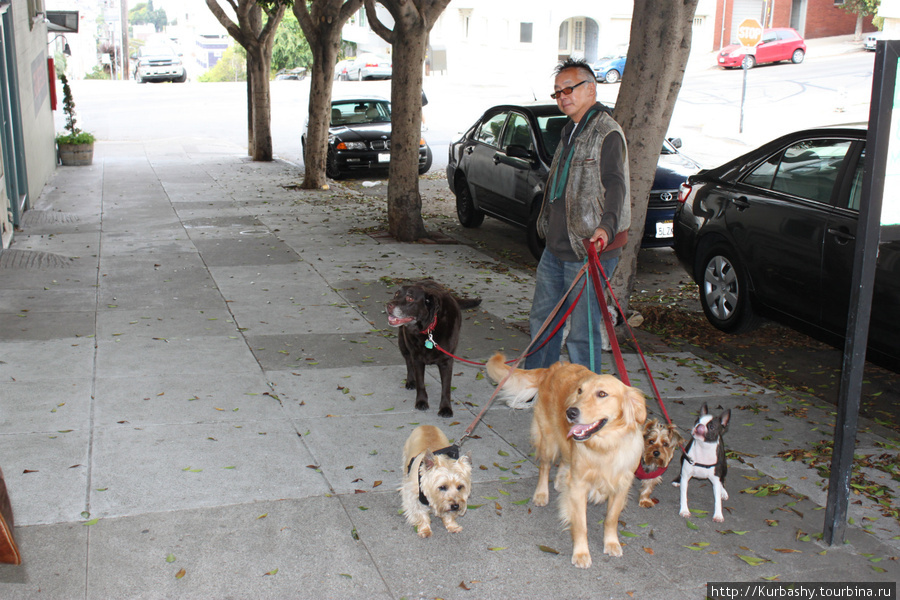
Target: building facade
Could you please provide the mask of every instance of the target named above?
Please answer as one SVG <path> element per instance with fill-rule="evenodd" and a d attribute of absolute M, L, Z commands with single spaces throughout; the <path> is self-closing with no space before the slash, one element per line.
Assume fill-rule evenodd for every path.
<path fill-rule="evenodd" d="M 55 73 L 52 77 L 48 67 L 48 40 L 43 0 L 0 0 L 0 99 L 0 172 L 0 204 L 5 209 L 0 212 L 0 228 L 3 249 L 8 247 L 24 212 L 40 194 L 56 167 L 54 122 L 51 110 L 51 86 L 55 86 Z"/>

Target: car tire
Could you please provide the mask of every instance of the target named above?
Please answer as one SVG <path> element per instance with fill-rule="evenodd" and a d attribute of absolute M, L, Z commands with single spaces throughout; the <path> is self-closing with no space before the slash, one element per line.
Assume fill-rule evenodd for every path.
<path fill-rule="evenodd" d="M 420 165 L 418 171 L 419 175 L 423 175 L 427 173 L 430 169 L 432 165 L 433 161 L 433 156 L 430 147 L 426 146 L 426 159 L 424 164 Z"/>
<path fill-rule="evenodd" d="M 187 75 L 186 71 L 184 71 L 181 76 L 173 80 L 176 83 L 183 83 L 187 81 Z"/>
<path fill-rule="evenodd" d="M 526 228 L 526 242 L 530 252 L 535 259 L 540 260 L 545 247 L 545 240 L 538 235 L 537 228 L 537 221 L 540 214 L 542 203 L 542 196 L 534 201 Z"/>
<path fill-rule="evenodd" d="M 805 54 L 803 50 L 798 48 L 793 53 L 790 61 L 794 64 L 800 64 L 804 60 Z"/>
<path fill-rule="evenodd" d="M 752 69 L 758 64 L 754 56 L 749 54 L 745 55 L 742 61 L 742 67 L 745 62 L 748 69 Z"/>
<path fill-rule="evenodd" d="M 137 83 L 139 84 L 143 84 L 146 82 L 145 81 L 136 71 L 134 77 L 134 78 Z"/>
<path fill-rule="evenodd" d="M 613 69 L 606 73 L 605 81 L 606 83 L 613 84 L 617 83 L 620 79 L 620 75 L 618 71 Z"/>
<path fill-rule="evenodd" d="M 461 176 L 456 184 L 456 203 L 458 219 L 461 225 L 467 228 L 475 228 L 480 226 L 483 222 L 485 217 L 485 213 L 475 207 L 473 199 L 465 177 Z"/>
<path fill-rule="evenodd" d="M 332 179 L 337 180 L 341 178 L 342 174 L 337 165 L 336 154 L 333 148 L 329 147 L 327 151 L 326 162 L 326 176 Z"/>
<path fill-rule="evenodd" d="M 754 312 L 751 304 L 749 284 L 749 279 L 745 269 L 729 245 L 718 242 L 705 252 L 700 262 L 699 281 L 701 305 L 708 320 L 716 328 L 727 333 L 740 333 L 752 330 L 759 324 L 759 318 Z"/>

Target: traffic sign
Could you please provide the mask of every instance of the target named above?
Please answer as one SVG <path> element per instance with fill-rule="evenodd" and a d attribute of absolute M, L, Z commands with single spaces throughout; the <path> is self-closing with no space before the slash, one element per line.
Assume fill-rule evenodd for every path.
<path fill-rule="evenodd" d="M 738 41 L 745 47 L 754 47 L 761 41 L 763 28 L 756 19 L 746 19 L 741 22 L 738 28 Z"/>

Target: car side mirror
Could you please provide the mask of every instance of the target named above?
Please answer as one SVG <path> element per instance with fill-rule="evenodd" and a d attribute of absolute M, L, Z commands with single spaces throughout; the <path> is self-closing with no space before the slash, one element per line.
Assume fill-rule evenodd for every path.
<path fill-rule="evenodd" d="M 533 152 L 524 146 L 515 144 L 511 144 L 506 149 L 506 153 L 508 157 L 522 159 L 530 161 L 534 158 Z"/>
<path fill-rule="evenodd" d="M 682 142 L 681 138 L 675 137 L 669 137 L 671 138 L 667 138 L 667 139 L 671 145 L 677 149 L 680 149 L 682 146 Z"/>

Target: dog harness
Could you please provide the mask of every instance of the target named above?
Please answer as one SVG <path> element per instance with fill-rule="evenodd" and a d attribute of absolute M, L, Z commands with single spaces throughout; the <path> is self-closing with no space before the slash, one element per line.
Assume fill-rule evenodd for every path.
<path fill-rule="evenodd" d="M 445 455 L 452 459 L 457 460 L 459 459 L 459 453 L 460 447 L 456 444 L 440 449 L 431 452 L 434 455 Z M 429 506 L 429 502 L 422 491 L 421 478 L 421 469 L 418 474 L 419 500 L 422 505 Z M 411 471 L 413 464 L 418 457 L 418 455 L 412 458 L 407 468 L 408 473 Z"/>
<path fill-rule="evenodd" d="M 648 473 L 644 468 L 642 462 L 638 467 L 635 473 L 636 478 L 640 480 L 654 479 L 661 476 L 666 472 L 667 466 L 661 467 L 654 471 Z"/>

